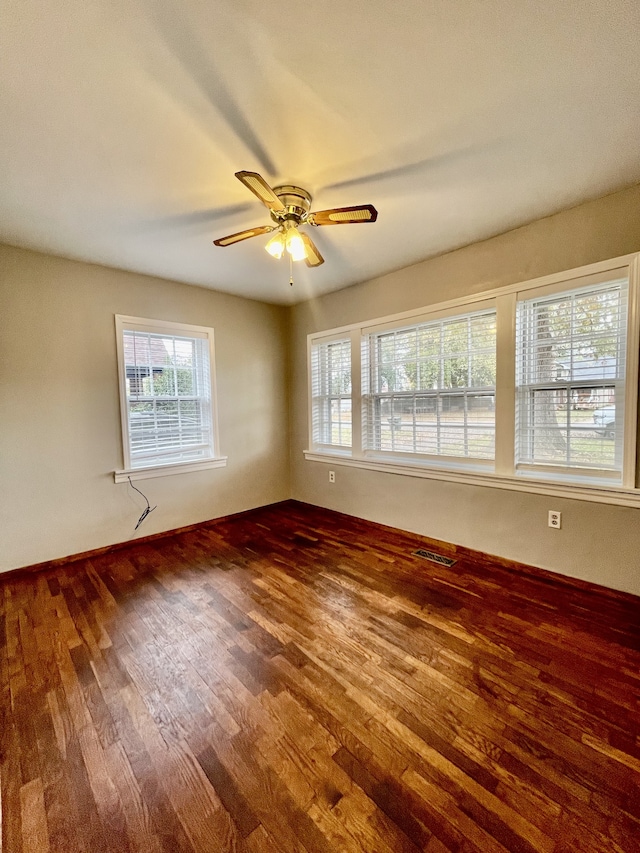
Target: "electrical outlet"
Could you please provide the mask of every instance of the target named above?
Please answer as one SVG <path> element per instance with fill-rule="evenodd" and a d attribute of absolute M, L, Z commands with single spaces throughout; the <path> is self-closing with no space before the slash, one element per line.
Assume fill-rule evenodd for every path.
<path fill-rule="evenodd" d="M 561 512 L 557 511 L 548 511 L 548 526 L 554 529 L 561 529 Z"/>
<path fill-rule="evenodd" d="M 331 483 L 335 483 L 335 471 L 331 470 L 329 472 L 329 482 Z"/>

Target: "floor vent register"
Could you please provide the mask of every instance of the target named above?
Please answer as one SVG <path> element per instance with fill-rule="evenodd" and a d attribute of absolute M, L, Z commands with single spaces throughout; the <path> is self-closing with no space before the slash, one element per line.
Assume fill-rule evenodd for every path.
<path fill-rule="evenodd" d="M 449 567 L 454 565 L 457 561 L 456 560 L 425 549 L 418 549 L 412 554 L 435 563 Z"/>

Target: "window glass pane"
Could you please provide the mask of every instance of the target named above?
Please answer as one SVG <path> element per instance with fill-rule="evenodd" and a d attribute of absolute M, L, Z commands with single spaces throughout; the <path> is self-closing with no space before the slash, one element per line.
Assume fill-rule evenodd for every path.
<path fill-rule="evenodd" d="M 350 447 L 352 443 L 351 388 L 351 346 L 350 339 L 314 345 L 311 352 L 312 382 L 313 395 L 312 402 L 312 427 L 314 444 L 344 447 Z"/>
<path fill-rule="evenodd" d="M 478 313 L 421 324 L 409 329 L 372 334 L 363 348 L 363 383 L 367 397 L 363 413 L 365 447 L 374 450 L 428 455 L 491 459 L 495 453 L 496 316 L 494 311 Z"/>
<path fill-rule="evenodd" d="M 620 280 L 561 294 L 521 301 L 518 307 L 517 338 L 518 361 L 517 432 L 517 461 L 521 463 L 605 470 L 621 474 L 625 368 L 627 281 Z"/>
<path fill-rule="evenodd" d="M 556 464 L 577 467 L 588 467 L 610 469 L 616 466 L 616 414 L 615 391 L 614 387 L 603 387 L 591 388 L 581 387 L 564 391 L 531 390 L 528 405 L 530 412 L 529 422 L 523 429 L 522 441 L 525 451 L 522 455 L 523 461 Z"/>
<path fill-rule="evenodd" d="M 443 358 L 442 365 L 442 377 L 440 387 L 447 389 L 465 387 L 470 384 L 468 371 L 469 361 L 466 355 L 459 354 L 453 357 Z"/>
<path fill-rule="evenodd" d="M 494 395 L 481 395 L 466 394 L 451 396 L 378 397 L 375 401 L 378 407 L 377 418 L 380 450 L 490 459 L 494 457 Z M 376 414 L 374 410 L 369 418 L 375 422 Z"/>
<path fill-rule="evenodd" d="M 331 426 L 331 443 L 336 445 L 345 446 L 350 446 L 352 437 L 351 404 L 351 399 L 334 399 L 330 400 Z"/>
<path fill-rule="evenodd" d="M 208 340 L 202 337 L 190 338 L 183 334 L 176 335 L 125 329 L 122 334 L 128 404 L 130 463 L 133 468 L 160 465 L 167 462 L 184 461 L 213 457 L 211 390 Z"/>

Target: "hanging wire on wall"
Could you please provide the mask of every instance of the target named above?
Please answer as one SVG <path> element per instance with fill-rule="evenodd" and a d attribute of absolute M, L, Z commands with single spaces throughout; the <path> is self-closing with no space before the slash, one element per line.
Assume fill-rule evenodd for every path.
<path fill-rule="evenodd" d="M 143 497 L 147 504 L 146 508 L 143 511 L 134 529 L 137 530 L 150 513 L 157 508 L 157 506 L 151 507 L 149 502 L 147 498 L 141 490 L 134 486 L 129 475 L 128 479 L 129 485 Z"/>

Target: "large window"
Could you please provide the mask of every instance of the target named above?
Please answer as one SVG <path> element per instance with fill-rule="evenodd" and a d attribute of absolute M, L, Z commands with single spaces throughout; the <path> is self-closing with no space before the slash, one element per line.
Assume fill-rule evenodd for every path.
<path fill-rule="evenodd" d="M 116 473 L 116 478 L 146 471 L 148 475 L 202 467 L 213 467 L 214 462 L 221 462 L 217 454 L 213 384 L 213 329 L 137 318 L 117 316 L 116 323 L 123 432 L 123 443 L 125 471 Z"/>
<path fill-rule="evenodd" d="M 339 463 L 420 476 L 482 483 L 490 486 L 562 494 L 634 505 L 640 502 L 635 469 L 637 429 L 640 255 L 630 256 L 436 305 L 431 308 L 310 335 L 310 445 L 306 458 L 321 460 L 333 454 Z"/>
<path fill-rule="evenodd" d="M 363 393 L 364 443 L 368 450 L 425 456 L 492 459 L 494 455 L 495 421 L 494 415 L 496 370 L 496 325 L 495 310 L 457 316 L 372 333 L 363 338 Z"/>

